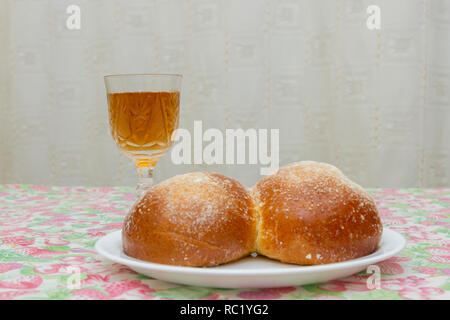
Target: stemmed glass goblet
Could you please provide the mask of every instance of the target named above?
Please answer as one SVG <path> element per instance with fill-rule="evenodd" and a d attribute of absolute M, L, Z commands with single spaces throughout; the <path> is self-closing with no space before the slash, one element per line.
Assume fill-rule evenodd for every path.
<path fill-rule="evenodd" d="M 153 170 L 158 161 L 173 144 L 173 133 L 178 128 L 179 118 L 180 93 L 182 76 L 177 74 L 126 74 L 122 75 L 109 75 L 104 77 L 107 95 L 109 118 L 111 133 L 117 145 L 122 152 L 133 160 L 139 175 L 139 180 L 136 188 L 138 197 L 143 196 L 153 183 Z"/>

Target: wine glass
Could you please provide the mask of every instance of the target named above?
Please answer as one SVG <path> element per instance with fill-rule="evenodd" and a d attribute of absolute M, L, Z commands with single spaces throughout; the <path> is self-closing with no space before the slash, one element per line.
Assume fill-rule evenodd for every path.
<path fill-rule="evenodd" d="M 122 74 L 120 75 L 108 75 L 104 77 L 107 95 L 110 127 L 112 135 L 117 145 L 122 152 L 133 160 L 139 175 L 139 179 L 136 190 L 138 197 L 142 197 L 153 184 L 153 170 L 158 161 L 173 144 L 173 133 L 178 128 L 179 120 L 179 112 L 180 94 L 182 75 L 176 74 Z"/>

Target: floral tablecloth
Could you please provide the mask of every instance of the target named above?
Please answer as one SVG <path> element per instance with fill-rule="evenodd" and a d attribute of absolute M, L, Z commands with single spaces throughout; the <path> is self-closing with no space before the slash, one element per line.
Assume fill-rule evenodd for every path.
<path fill-rule="evenodd" d="M 368 289 L 367 279 L 371 274 L 363 272 L 347 278 L 320 284 L 302 286 L 265 289 L 225 289 L 192 287 L 173 284 L 140 275 L 122 265 L 107 260 L 99 256 L 94 249 L 95 242 L 104 235 L 121 228 L 123 218 L 134 199 L 134 190 L 128 187 L 102 188 L 72 187 L 49 187 L 29 185 L 0 185 L 0 299 L 450 299 L 450 189 L 370 189 L 377 202 L 384 225 L 403 234 L 407 241 L 407 247 L 397 256 L 378 264 L 381 271 L 380 289 Z"/>

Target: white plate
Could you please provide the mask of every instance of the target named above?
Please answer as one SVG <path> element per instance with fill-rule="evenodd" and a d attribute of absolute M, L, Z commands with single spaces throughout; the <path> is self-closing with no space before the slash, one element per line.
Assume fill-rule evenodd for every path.
<path fill-rule="evenodd" d="M 127 256 L 122 250 L 121 231 L 115 231 L 98 240 L 95 247 L 99 254 L 113 261 L 127 266 L 139 273 L 158 279 L 170 282 L 188 285 L 207 287 L 226 288 L 261 288 L 293 286 L 324 282 L 352 275 L 365 269 L 370 265 L 383 261 L 395 255 L 404 248 L 406 241 L 399 233 L 385 228 L 382 237 L 379 249 L 375 252 L 367 256 L 343 262 L 314 266 L 302 266 L 278 262 L 261 256 L 244 258 L 231 263 L 209 268 L 186 267 L 167 265 L 147 262 Z"/>

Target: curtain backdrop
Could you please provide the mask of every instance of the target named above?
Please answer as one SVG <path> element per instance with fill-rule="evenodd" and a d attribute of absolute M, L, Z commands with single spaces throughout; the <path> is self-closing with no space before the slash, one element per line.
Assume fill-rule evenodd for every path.
<path fill-rule="evenodd" d="M 23 183 L 53 185 L 135 185 L 136 173 L 131 161 L 118 151 L 109 133 L 103 75 L 115 73 L 180 73 L 184 75 L 181 103 L 181 127 L 192 129 L 194 120 L 203 120 L 203 128 L 280 128 L 280 164 L 306 159 L 329 162 L 341 168 L 347 175 L 366 187 L 437 187 L 450 185 L 450 0 L 397 0 L 393 1 L 331 0 L 313 1 L 277 0 L 85 0 L 0 0 L 0 183 Z M 210 170 L 230 175 L 250 186 L 260 178 L 260 165 L 173 165 L 168 153 L 158 164 L 155 174 L 157 180 L 192 170 Z M 368 30 L 366 8 L 373 3 L 381 7 L 381 30 Z M 67 7 L 74 4 L 81 8 L 81 30 L 70 30 L 66 27 Z"/>

